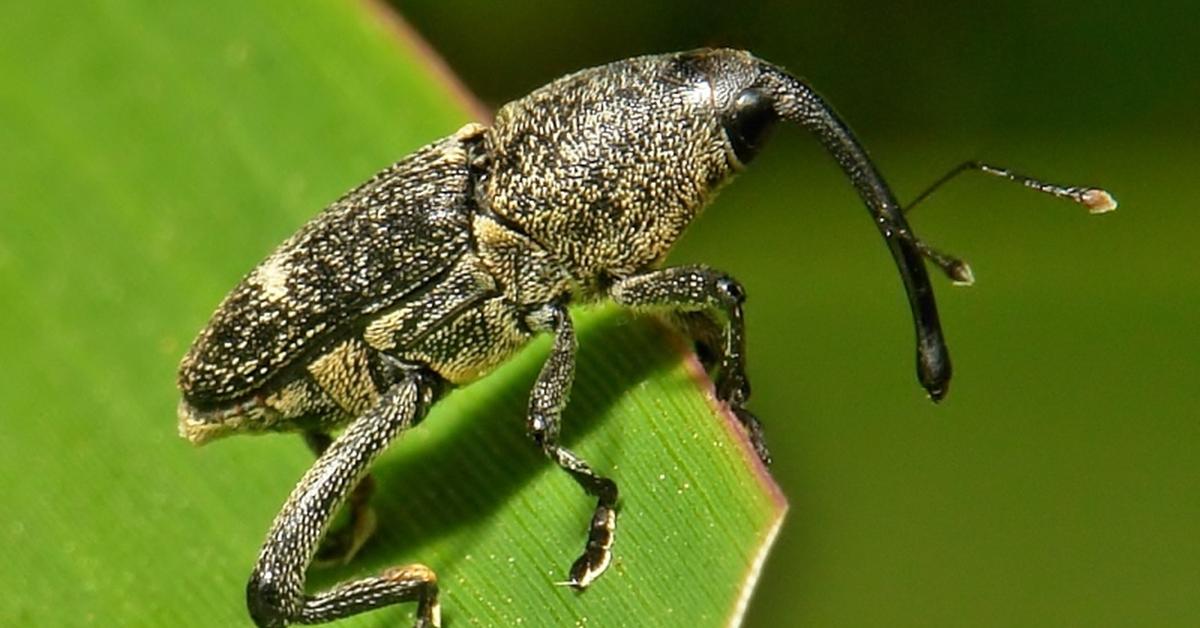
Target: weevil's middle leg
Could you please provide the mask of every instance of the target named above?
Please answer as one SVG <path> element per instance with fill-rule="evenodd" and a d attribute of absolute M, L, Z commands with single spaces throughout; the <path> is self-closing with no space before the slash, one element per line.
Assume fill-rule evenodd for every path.
<path fill-rule="evenodd" d="M 745 299 L 745 292 L 739 282 L 725 274 L 703 266 L 686 266 L 652 271 L 618 280 L 609 290 L 610 296 L 619 304 L 637 308 L 669 308 L 683 315 L 685 321 L 702 324 L 699 331 L 711 336 L 711 330 L 704 329 L 706 317 L 695 315 L 718 309 L 725 315 L 726 321 L 716 384 L 716 396 L 726 403 L 745 428 L 756 453 L 764 463 L 769 464 L 771 460 L 765 441 L 762 425 L 756 417 L 745 408 L 751 393 L 745 365 L 745 326 L 742 305 Z"/>
<path fill-rule="evenodd" d="M 344 582 L 324 592 L 305 594 L 306 570 L 316 552 L 322 535 L 337 509 L 363 477 L 370 464 L 400 433 L 419 422 L 432 402 L 441 380 L 426 372 L 412 372 L 385 392 L 373 408 L 352 422 L 348 428 L 326 448 L 315 464 L 302 478 L 273 522 L 247 586 L 247 604 L 252 618 L 260 628 L 280 628 L 292 623 L 316 624 L 331 621 L 400 602 L 414 601 L 418 602 L 416 628 L 430 628 L 440 625 L 436 575 L 426 566 L 414 565 L 388 569 L 378 575 Z"/>
<path fill-rule="evenodd" d="M 542 369 L 530 397 L 527 430 L 549 458 L 570 474 L 587 493 L 598 499 L 590 524 L 588 538 L 584 552 L 570 567 L 568 584 L 579 589 L 586 588 L 606 570 L 611 560 L 611 548 L 615 533 L 618 492 L 616 484 L 610 479 L 597 475 L 584 460 L 558 443 L 562 411 L 566 405 L 573 380 L 577 341 L 569 314 L 563 305 L 553 304 L 542 307 L 528 317 L 529 326 L 538 331 L 552 331 L 555 335 L 553 349 Z"/>
<path fill-rule="evenodd" d="M 329 566 L 345 564 L 354 558 L 377 528 L 377 519 L 369 501 L 376 487 L 372 476 L 368 474 L 363 476 L 349 496 L 346 503 L 349 519 L 345 524 L 328 532 L 322 541 L 313 563 L 319 566 Z M 312 430 L 303 432 L 304 441 L 317 458 L 323 455 L 334 439 L 327 433 Z"/>

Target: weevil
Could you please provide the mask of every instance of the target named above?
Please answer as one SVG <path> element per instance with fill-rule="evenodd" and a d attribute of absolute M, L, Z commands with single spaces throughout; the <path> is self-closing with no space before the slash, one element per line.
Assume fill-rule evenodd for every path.
<path fill-rule="evenodd" d="M 250 617 L 261 627 L 327 622 L 401 602 L 415 601 L 417 627 L 441 625 L 435 571 L 421 564 L 398 567 L 314 593 L 305 591 L 305 571 L 316 558 L 348 559 L 372 532 L 370 463 L 401 433 L 417 424 L 444 391 L 482 377 L 538 334 L 553 334 L 553 344 L 528 400 L 527 431 L 539 448 L 596 500 L 584 550 L 569 568 L 568 584 L 584 590 L 609 566 L 616 525 L 617 485 L 559 442 L 560 422 L 573 379 L 576 340 L 569 305 L 607 299 L 634 309 L 673 313 L 704 349 L 715 378 L 714 393 L 741 421 L 758 456 L 769 461 L 760 423 L 748 409 L 742 286 L 729 275 L 705 266 L 661 267 L 668 251 L 723 183 L 753 160 L 776 121 L 794 122 L 814 133 L 857 190 L 891 253 L 906 289 L 916 331 L 918 380 L 935 402 L 945 394 L 952 373 L 924 258 L 960 283 L 971 281 L 966 263 L 928 247 L 910 231 L 901 206 L 849 128 L 806 82 L 741 50 L 703 49 L 680 53 L 638 57 L 570 74 L 500 108 L 490 128 L 474 123 L 405 157 L 333 203 L 277 248 L 232 290 L 188 351 L 178 372 L 180 433 L 196 444 L 238 432 L 298 432 L 317 456 L 272 523 L 246 588 Z M 965 169 L 983 170 L 1083 204 L 1096 213 L 1116 206 L 1101 189 L 1048 184 L 984 164 L 967 163 L 934 185 Z M 331 518 L 345 502 L 350 515 L 345 525 L 326 534 Z"/>

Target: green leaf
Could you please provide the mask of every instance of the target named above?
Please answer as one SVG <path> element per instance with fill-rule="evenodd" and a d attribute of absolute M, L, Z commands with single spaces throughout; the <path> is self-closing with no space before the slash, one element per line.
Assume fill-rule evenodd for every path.
<path fill-rule="evenodd" d="M 371 4 L 260 2 L 157 3 L 114 0 L 61 7 L 33 2 L 9 8 L 0 32 L 0 171 L 0 293 L 6 297 L 0 336 L 6 372 L 0 380 L 0 470 L 7 498 L 0 539 L 10 555 L 0 575 L 0 623 L 7 625 L 248 625 L 242 591 L 267 526 L 311 458 L 296 437 L 231 438 L 197 450 L 175 435 L 175 371 L 178 360 L 217 302 L 247 269 L 324 204 L 398 157 L 478 116 L 405 29 Z M 676 338 L 657 323 L 603 310 L 580 314 L 581 354 L 574 398 L 565 415 L 564 442 L 618 481 L 623 493 L 615 560 L 608 574 L 582 594 L 556 584 L 581 549 L 592 503 L 523 436 L 524 401 L 548 345 L 544 338 L 485 381 L 454 393 L 375 465 L 380 532 L 351 566 L 311 574 L 313 587 L 415 560 L 439 571 L 447 625 L 723 625 L 736 622 L 786 506 L 726 416 L 716 411 L 706 384 Z M 360 616 L 345 625 L 404 625 L 412 605 Z"/>

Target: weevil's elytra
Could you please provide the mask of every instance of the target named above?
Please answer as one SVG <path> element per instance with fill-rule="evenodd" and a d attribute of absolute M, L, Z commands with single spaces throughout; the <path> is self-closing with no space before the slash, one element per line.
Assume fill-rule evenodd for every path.
<path fill-rule="evenodd" d="M 919 380 L 936 401 L 947 391 L 950 366 L 923 257 L 960 282 L 971 276 L 966 265 L 925 245 L 910 231 L 899 204 L 849 129 L 803 81 L 740 50 L 704 50 L 629 59 L 569 75 L 501 108 L 491 128 L 473 124 L 404 158 L 339 199 L 285 242 L 228 294 L 184 358 L 179 372 L 181 433 L 196 444 L 236 432 L 299 432 L 317 456 L 272 524 L 246 589 L 249 612 L 259 627 L 327 622 L 403 601 L 417 601 L 417 626 L 440 626 L 437 577 L 423 564 L 399 567 L 315 593 L 305 591 L 305 572 L 312 561 L 349 559 L 374 528 L 367 468 L 395 437 L 418 422 L 446 388 L 474 381 L 501 363 L 538 333 L 553 333 L 555 341 L 530 397 L 527 428 L 535 443 L 597 500 L 585 549 L 568 570 L 569 583 L 582 590 L 603 573 L 611 559 L 616 523 L 617 485 L 558 443 L 560 420 L 573 381 L 576 342 L 568 304 L 609 299 L 625 306 L 671 313 L 698 342 L 716 374 L 715 392 L 741 420 L 762 459 L 769 460 L 759 422 L 748 410 L 742 287 L 725 273 L 702 266 L 659 268 L 668 251 L 721 185 L 754 158 L 775 121 L 793 121 L 812 131 L 837 161 L 866 204 L 898 265 L 915 319 Z M 1114 205 L 1101 189 L 1057 187 L 978 163 L 966 165 L 1098 208 Z M 346 502 L 351 514 L 347 525 L 322 537 L 335 511 Z"/>

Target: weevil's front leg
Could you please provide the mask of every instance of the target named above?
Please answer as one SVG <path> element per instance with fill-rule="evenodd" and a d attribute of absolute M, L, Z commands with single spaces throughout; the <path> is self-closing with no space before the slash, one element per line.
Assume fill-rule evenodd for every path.
<path fill-rule="evenodd" d="M 570 567 L 568 584 L 579 589 L 585 588 L 604 572 L 611 560 L 611 548 L 615 533 L 618 492 L 616 484 L 610 479 L 597 475 L 586 462 L 574 453 L 558 444 L 562 410 L 566 405 L 573 380 L 577 341 L 569 314 L 564 306 L 553 304 L 542 307 L 527 318 L 528 322 L 533 330 L 554 332 L 554 344 L 550 355 L 542 369 L 530 397 L 527 428 L 530 434 L 549 457 L 572 476 L 587 493 L 597 498 L 597 505 L 592 516 L 585 551 Z"/>
<path fill-rule="evenodd" d="M 329 445 L 293 491 L 271 527 L 247 587 L 247 602 L 251 616 L 260 628 L 286 626 L 291 623 L 323 623 L 392 604 L 414 600 L 418 602 L 416 627 L 424 628 L 440 624 L 436 577 L 430 569 L 420 564 L 388 569 L 376 576 L 344 582 L 328 590 L 311 595 L 304 592 L 306 569 L 316 553 L 320 539 L 334 513 L 363 476 L 371 463 L 399 433 L 417 423 L 433 400 L 438 382 L 434 376 L 422 373 L 412 373 L 387 391 L 370 411 L 352 422 L 345 432 Z"/>
<path fill-rule="evenodd" d="M 698 358 L 706 372 L 719 372 L 726 342 L 725 322 L 721 320 L 711 311 L 689 311 L 677 310 L 666 313 L 671 323 L 691 339 Z"/>
<path fill-rule="evenodd" d="M 765 441 L 761 422 L 745 408 L 751 393 L 745 366 L 745 335 L 742 305 L 745 299 L 745 292 L 739 282 L 725 274 L 703 266 L 686 266 L 652 271 L 618 280 L 610 288 L 610 295 L 617 303 L 636 308 L 667 308 L 683 314 L 686 320 L 705 322 L 705 317 L 691 315 L 716 310 L 722 312 L 726 319 L 724 340 L 719 360 L 720 366 L 716 384 L 716 396 L 726 403 L 746 429 L 757 454 L 763 462 L 769 464 L 771 460 Z"/>
<path fill-rule="evenodd" d="M 376 530 L 377 520 L 373 509 L 370 505 L 370 499 L 374 491 L 373 477 L 368 474 L 363 476 L 350 494 L 346 504 L 350 520 L 343 525 L 326 533 L 314 559 L 314 564 L 321 566 L 339 565 L 349 563 Z M 328 433 L 310 430 L 303 432 L 304 441 L 318 458 L 332 445 L 333 439 Z"/>

